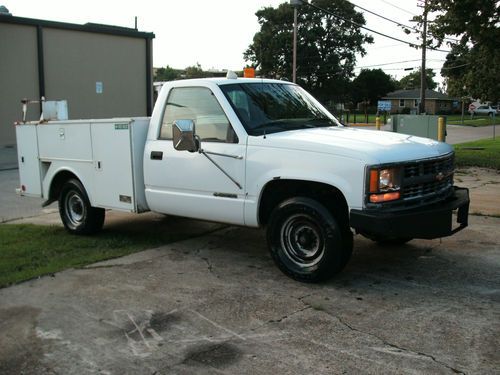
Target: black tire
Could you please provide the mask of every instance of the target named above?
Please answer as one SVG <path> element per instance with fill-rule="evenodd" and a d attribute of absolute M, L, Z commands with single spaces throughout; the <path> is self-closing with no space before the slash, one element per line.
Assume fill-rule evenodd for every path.
<path fill-rule="evenodd" d="M 352 253 L 352 232 L 347 228 L 342 228 L 332 213 L 320 203 L 312 199 L 304 197 L 295 197 L 287 200 L 278 205 L 272 212 L 267 228 L 267 241 L 272 258 L 281 271 L 291 278 L 304 282 L 319 282 L 329 279 L 341 271 L 348 262 Z"/>
<path fill-rule="evenodd" d="M 91 234 L 100 231 L 103 226 L 105 215 L 105 210 L 101 208 L 96 208 L 91 206 L 86 192 L 79 180 L 75 179 L 70 179 L 63 186 L 59 198 L 59 211 L 61 219 L 67 231 L 74 234 Z"/>

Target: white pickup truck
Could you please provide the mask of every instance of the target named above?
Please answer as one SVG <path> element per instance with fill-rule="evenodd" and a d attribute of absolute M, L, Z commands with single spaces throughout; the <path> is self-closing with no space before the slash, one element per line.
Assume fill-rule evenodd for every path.
<path fill-rule="evenodd" d="M 151 118 L 134 118 L 34 122 L 19 124 L 16 128 L 17 134 L 21 195 L 44 197 L 47 204 L 58 200 L 61 219 L 68 232 L 88 235 L 102 229 L 106 208 L 138 213 L 150 210 L 161 213 L 245 226 L 266 228 L 269 250 L 278 267 L 287 275 L 301 281 L 322 281 L 339 272 L 349 261 L 353 246 L 352 230 L 378 242 L 404 243 L 414 238 L 432 239 L 451 235 L 467 226 L 469 199 L 468 190 L 453 185 L 454 153 L 449 145 L 428 139 L 387 132 L 349 128 L 344 126 L 308 93 L 295 84 L 276 80 L 220 78 L 168 82 L 162 89 Z M 452 213 L 457 210 L 456 225 Z"/>

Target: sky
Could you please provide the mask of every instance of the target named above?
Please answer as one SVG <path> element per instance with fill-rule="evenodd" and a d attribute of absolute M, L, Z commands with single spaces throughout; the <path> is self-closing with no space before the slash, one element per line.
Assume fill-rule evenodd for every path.
<path fill-rule="evenodd" d="M 138 18 L 138 31 L 152 32 L 156 35 L 153 44 L 153 63 L 155 67 L 169 66 L 180 69 L 199 63 L 203 69 L 221 69 L 240 70 L 246 65 L 242 54 L 251 43 L 254 34 L 260 29 L 255 12 L 264 7 L 271 6 L 276 7 L 287 0 L 165 0 L 161 1 L 147 0 L 136 1 L 124 0 L 88 0 L 84 1 L 52 0 L 0 0 L 0 5 L 4 5 L 15 16 L 81 24 L 89 22 L 128 27 L 134 28 L 134 16 Z M 421 58 L 421 51 L 396 41 L 365 31 L 374 37 L 374 44 L 364 46 L 367 52 L 364 57 L 358 56 L 356 74 L 364 67 L 371 69 L 379 68 L 398 79 L 411 72 L 403 68 L 419 68 Z M 407 25 L 412 25 L 410 19 L 421 12 L 416 0 L 351 0 L 352 3 Z M 406 35 L 399 26 L 356 8 L 365 15 L 366 27 L 408 41 L 419 43 L 415 37 Z M 427 51 L 427 67 L 435 69 L 437 81 L 442 82 L 439 72 L 446 56 L 443 52 Z M 380 66 L 376 65 L 402 61 L 408 62 Z M 444 46 L 440 49 L 450 49 Z"/>

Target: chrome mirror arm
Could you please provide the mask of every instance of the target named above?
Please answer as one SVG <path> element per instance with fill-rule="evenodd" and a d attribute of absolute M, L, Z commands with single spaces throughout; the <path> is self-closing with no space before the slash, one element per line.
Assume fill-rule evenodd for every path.
<path fill-rule="evenodd" d="M 198 143 L 200 147 L 198 151 L 201 155 L 202 154 L 210 161 L 227 177 L 241 190 L 242 186 L 232 177 L 215 161 L 207 154 L 209 154 L 234 158 L 237 159 L 243 159 L 243 157 L 241 156 L 236 156 L 232 155 L 209 152 L 206 151 L 201 148 L 201 143 L 198 136 L 195 136 L 198 141 Z"/>

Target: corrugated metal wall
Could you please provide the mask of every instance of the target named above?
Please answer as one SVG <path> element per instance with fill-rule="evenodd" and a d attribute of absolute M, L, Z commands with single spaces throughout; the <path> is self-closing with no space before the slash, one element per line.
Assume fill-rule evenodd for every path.
<path fill-rule="evenodd" d="M 15 143 L 14 121 L 22 120 L 21 99 L 26 98 L 35 99 L 39 98 L 38 77 L 37 48 L 37 36 L 36 27 L 0 23 L 0 137 L 0 145 L 9 145 Z M 35 105 L 29 108 L 29 120 L 33 120 L 40 117 L 39 107 Z"/>
<path fill-rule="evenodd" d="M 146 40 L 142 39 L 65 30 L 48 29 L 44 27 L 43 36 L 45 71 L 45 92 L 47 100 L 54 100 L 67 99 L 70 119 L 80 119 L 131 116 L 147 116 L 146 99 Z"/>
<path fill-rule="evenodd" d="M 151 58 L 146 56 L 152 52 L 148 48 L 149 39 L 108 33 L 88 32 L 47 26 L 39 27 L 27 24 L 0 23 L 0 146 L 15 144 L 14 122 L 22 119 L 20 100 L 24 98 L 39 100 L 41 87 L 45 90 L 46 100 L 68 100 L 69 119 L 82 119 L 148 115 L 148 97 L 152 82 L 148 85 L 151 75 L 148 71 Z M 29 120 L 40 118 L 39 105 L 29 105 Z M 42 86 L 40 86 L 38 46 L 42 46 L 43 67 Z"/>

